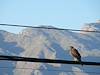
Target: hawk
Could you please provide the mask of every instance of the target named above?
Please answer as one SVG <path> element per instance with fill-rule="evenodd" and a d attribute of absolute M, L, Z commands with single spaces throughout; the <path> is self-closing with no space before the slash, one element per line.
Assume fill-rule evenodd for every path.
<path fill-rule="evenodd" d="M 75 61 L 77 61 L 82 65 L 83 65 L 81 61 L 81 56 L 77 49 L 72 46 L 70 46 L 71 55 L 72 55 Z"/>

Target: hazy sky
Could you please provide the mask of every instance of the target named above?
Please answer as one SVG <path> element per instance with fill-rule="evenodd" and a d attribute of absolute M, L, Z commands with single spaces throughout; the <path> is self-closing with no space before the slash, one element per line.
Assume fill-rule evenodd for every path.
<path fill-rule="evenodd" d="M 50 25 L 61 28 L 79 29 L 80 29 L 84 23 L 94 22 L 99 19 L 100 19 L 100 0 L 0 0 L 0 23 L 13 24 L 29 25 L 33 26 L 44 25 Z M 12 32 L 17 32 L 21 30 L 22 29 L 10 27 L 6 27 L 0 26 L 0 29 L 4 29 L 9 31 Z"/>

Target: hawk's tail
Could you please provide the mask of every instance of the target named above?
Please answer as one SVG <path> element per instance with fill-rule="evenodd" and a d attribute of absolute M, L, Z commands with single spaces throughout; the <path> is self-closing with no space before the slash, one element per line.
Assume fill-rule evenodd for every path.
<path fill-rule="evenodd" d="M 81 60 L 81 59 L 78 60 L 79 62 L 82 66 L 83 68 L 83 64 Z"/>

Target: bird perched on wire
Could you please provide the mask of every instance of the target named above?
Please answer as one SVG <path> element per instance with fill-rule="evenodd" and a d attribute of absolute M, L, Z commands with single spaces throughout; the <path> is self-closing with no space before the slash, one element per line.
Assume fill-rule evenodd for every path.
<path fill-rule="evenodd" d="M 81 59 L 81 56 L 77 49 L 72 46 L 70 46 L 70 50 L 71 54 L 73 57 L 75 61 L 77 61 L 83 66 Z"/>

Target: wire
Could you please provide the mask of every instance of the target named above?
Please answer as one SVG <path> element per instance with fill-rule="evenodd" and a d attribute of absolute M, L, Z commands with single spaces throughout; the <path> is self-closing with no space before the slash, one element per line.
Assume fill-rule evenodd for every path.
<path fill-rule="evenodd" d="M 0 24 L 2 26 L 10 26 L 23 27 L 33 28 L 37 28 L 48 29 L 52 29 L 59 30 L 63 30 L 74 31 L 78 31 L 87 32 L 91 32 L 100 33 L 100 31 L 93 31 L 83 30 L 71 29 L 67 29 L 59 28 L 47 27 L 37 27 L 29 26 L 21 25 L 9 24 Z"/>
<path fill-rule="evenodd" d="M 65 72 L 77 72 L 82 73 L 79 71 L 73 71 L 67 70 L 63 70 L 59 69 L 61 70 L 53 69 L 37 69 L 26 67 L 27 68 L 15 67 L 0 67 L 0 69 L 10 69 L 8 68 L 17 69 L 28 69 L 35 70 L 48 71 L 57 71 L 62 72 L 60 71 Z M 100 74 L 99 72 L 91 72 L 87 71 L 84 73 L 89 73 Z M 84 71 L 83 70 L 83 72 L 84 72 Z"/>
<path fill-rule="evenodd" d="M 78 63 L 80 62 L 71 61 L 67 60 L 62 60 L 50 59 L 46 59 L 34 58 L 26 57 L 12 56 L 0 55 L 0 60 L 6 60 L 13 61 L 17 61 L 30 62 L 35 62 L 48 63 L 54 63 L 58 64 L 56 63 L 65 64 L 76 64 L 83 65 L 81 64 L 85 65 L 91 65 L 100 66 L 100 62 L 86 62 L 82 61 L 81 63 L 83 64 Z"/>

